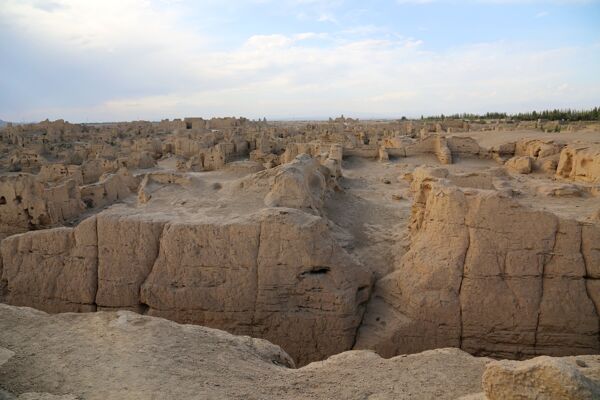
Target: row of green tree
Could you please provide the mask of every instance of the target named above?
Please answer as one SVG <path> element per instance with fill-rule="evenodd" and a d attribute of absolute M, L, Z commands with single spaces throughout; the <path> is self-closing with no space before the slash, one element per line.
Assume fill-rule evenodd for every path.
<path fill-rule="evenodd" d="M 513 114 L 498 112 L 490 112 L 483 114 L 476 114 L 466 113 L 449 115 L 429 116 L 427 117 L 421 116 L 421 119 L 428 120 L 460 119 L 471 120 L 496 119 L 503 119 L 519 121 L 534 121 L 539 119 L 552 120 L 577 121 L 600 121 L 600 107 L 596 107 L 588 110 L 558 109 Z"/>

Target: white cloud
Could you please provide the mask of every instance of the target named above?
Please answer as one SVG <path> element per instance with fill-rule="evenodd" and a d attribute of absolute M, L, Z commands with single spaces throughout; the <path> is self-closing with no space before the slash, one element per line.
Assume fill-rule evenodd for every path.
<path fill-rule="evenodd" d="M 357 27 L 333 33 L 307 32 L 295 34 L 254 35 L 233 49 L 216 51 L 208 46 L 209 40 L 182 23 L 176 8 L 166 10 L 156 3 L 144 0 L 106 0 L 100 3 L 71 0 L 57 0 L 50 2 L 6 0 L 0 10 L 0 19 L 9 21 L 33 39 L 76 59 L 91 59 L 118 85 L 132 85 L 132 92 L 100 98 L 92 105 L 38 107 L 20 115 L 23 119 L 64 118 L 75 120 L 99 120 L 152 119 L 191 115 L 245 115 L 251 117 L 323 117 L 340 113 L 390 116 L 494 110 L 514 111 L 531 108 L 592 104 L 600 95 L 600 80 L 581 80 L 576 64 L 598 65 L 598 48 L 558 48 L 550 51 L 533 49 L 515 43 L 495 42 L 436 51 L 427 50 L 422 40 L 384 33 L 376 26 Z M 313 4 L 318 0 L 295 0 Z M 53 93 L 41 93 L 52 98 Z"/>
<path fill-rule="evenodd" d="M 589 4 L 599 3 L 600 0 L 466 0 L 463 2 L 484 4 L 514 4 L 512 5 L 521 4 L 562 4 L 566 5 Z M 460 3 L 464 1 L 457 0 L 396 0 L 396 3 L 401 5 L 406 4 L 422 4 L 445 3 Z"/>
<path fill-rule="evenodd" d="M 329 23 L 339 24 L 339 22 L 336 18 L 336 17 L 331 14 L 323 13 L 325 14 L 320 14 L 318 18 L 316 19 L 320 22 L 331 22 Z"/>
<path fill-rule="evenodd" d="M 437 0 L 397 0 L 395 1 L 399 4 L 427 4 L 435 2 Z"/>
<path fill-rule="evenodd" d="M 213 54 L 206 59 L 206 65 L 200 72 L 223 83 L 215 89 L 178 91 L 165 95 L 115 100 L 99 105 L 96 111 L 103 116 L 118 115 L 123 119 L 131 118 L 133 112 L 146 116 L 200 114 L 207 116 L 214 114 L 261 116 L 325 116 L 340 113 L 359 113 L 371 115 L 417 115 L 428 112 L 480 111 L 509 108 L 514 110 L 579 101 L 593 101 L 600 92 L 598 84 L 548 84 L 569 79 L 569 64 L 559 61 L 573 59 L 584 53 L 587 49 L 562 49 L 551 52 L 516 52 L 508 45 L 497 43 L 467 47 L 448 53 L 433 53 L 421 51 L 405 42 L 378 41 L 374 40 L 354 42 L 331 48 L 307 48 L 299 46 L 291 39 L 276 38 L 277 46 L 272 46 L 273 38 L 267 37 L 253 37 L 237 51 Z"/>
<path fill-rule="evenodd" d="M 190 45 L 202 38 L 177 28 L 178 14 L 169 7 L 159 8 L 149 1 L 143 0 L 108 0 L 96 1 L 62 0 L 49 1 L 39 0 L 3 0 L 3 4 L 0 8 L 0 17 L 18 25 L 24 30 L 23 34 L 30 35 L 46 41 L 51 40 L 61 41 L 65 44 L 78 48 L 91 48 L 109 50 L 117 48 L 126 48 L 133 44 L 137 47 L 169 47 L 179 43 Z"/>

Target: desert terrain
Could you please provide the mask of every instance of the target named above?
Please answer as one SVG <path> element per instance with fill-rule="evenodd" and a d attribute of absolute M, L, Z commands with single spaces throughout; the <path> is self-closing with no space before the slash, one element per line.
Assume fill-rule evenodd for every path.
<path fill-rule="evenodd" d="M 320 398 L 361 399 L 416 398 L 447 399 L 600 399 L 600 122 L 441 119 L 437 120 L 363 120 L 341 117 L 324 121 L 271 121 L 240 118 L 184 119 L 76 125 L 60 120 L 0 127 L 0 304 L 0 399 Z"/>

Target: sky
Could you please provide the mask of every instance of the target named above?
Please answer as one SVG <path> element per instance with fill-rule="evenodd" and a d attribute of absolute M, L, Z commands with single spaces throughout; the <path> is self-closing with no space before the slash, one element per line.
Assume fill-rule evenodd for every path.
<path fill-rule="evenodd" d="M 555 108 L 589 108 L 600 105 L 600 0 L 329 0 L 0 0 L 0 119 L 19 122 L 61 118 L 74 122 L 153 120 L 191 116 L 243 116 L 254 119 L 317 119 L 343 115 L 362 118 L 394 118 L 463 112 L 480 113 L 490 111 L 514 112 Z"/>

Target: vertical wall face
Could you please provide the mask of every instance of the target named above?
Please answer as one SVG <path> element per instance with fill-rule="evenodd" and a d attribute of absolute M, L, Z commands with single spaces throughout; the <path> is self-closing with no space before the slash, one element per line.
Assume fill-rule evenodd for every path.
<path fill-rule="evenodd" d="M 292 209 L 272 209 L 263 211 L 248 219 L 208 224 L 170 224 L 166 226 L 161 241 L 160 253 L 151 273 L 142 287 L 142 301 L 149 306 L 148 313 L 182 322 L 200 324 L 267 339 L 282 346 L 302 365 L 351 348 L 368 295 L 371 275 L 335 244 L 324 221 L 320 218 Z"/>
<path fill-rule="evenodd" d="M 582 233 L 582 223 L 572 220 L 561 219 L 547 212 L 532 211 L 516 206 L 512 201 L 496 196 L 473 203 L 470 208 L 470 216 L 467 220 L 471 234 L 471 245 L 466 260 L 461 302 L 463 309 L 463 348 L 474 353 L 489 354 L 510 357 L 517 357 L 541 354 L 559 355 L 593 353 L 600 351 L 598 311 L 587 289 L 587 281 L 591 278 L 584 259 L 583 244 L 586 240 Z M 584 226 L 594 232 L 600 232 L 600 226 Z M 491 301 L 482 313 L 482 299 Z"/>
<path fill-rule="evenodd" d="M 456 346 L 475 354 L 514 358 L 543 354 L 558 355 L 595 353 L 600 352 L 597 280 L 594 276 L 597 264 L 599 226 L 561 219 L 550 213 L 527 209 L 493 191 L 465 189 L 427 182 L 419 187 L 425 200 L 416 203 L 413 212 L 415 230 L 410 248 L 395 271 L 378 282 L 358 337 L 357 348 L 374 348 L 387 356 L 442 346 Z"/>
<path fill-rule="evenodd" d="M 160 253 L 151 271 L 141 289 L 141 300 L 149 306 L 148 313 L 182 322 L 202 324 L 241 334 L 251 334 L 256 295 L 257 260 L 260 226 L 252 221 L 241 221 L 234 223 L 171 223 L 165 226 L 160 243 Z"/>
<path fill-rule="evenodd" d="M 268 339 L 289 351 L 301 365 L 351 348 L 369 295 L 371 275 L 335 243 L 323 218 L 294 209 L 274 208 L 263 210 L 249 216 L 230 219 L 215 218 L 202 222 L 170 222 L 108 210 L 84 221 L 76 228 L 58 228 L 12 236 L 2 242 L 2 281 L 6 282 L 8 291 L 5 301 L 11 304 L 30 306 L 52 312 L 130 309 L 186 323 L 194 323 Z"/>
<path fill-rule="evenodd" d="M 563 342 L 573 343 L 575 347 L 594 349 L 598 347 L 598 321 L 596 317 L 597 304 L 594 305 L 592 293 L 587 287 L 587 282 L 593 280 L 586 269 L 585 254 L 583 243 L 587 242 L 583 232 L 582 226 L 574 221 L 560 219 L 550 260 L 545 265 L 542 286 L 542 294 L 536 339 L 536 348 L 538 353 L 550 353 L 556 355 L 570 355 L 569 350 L 562 347 Z M 600 234 L 600 229 L 595 229 L 596 234 Z"/>
<path fill-rule="evenodd" d="M 97 251 L 96 218 L 92 217 L 84 221 L 76 228 L 58 228 L 12 236 L 2 241 L 0 249 L 3 261 L 2 280 L 6 282 L 7 290 L 5 301 L 11 304 L 34 307 L 50 312 L 83 311 L 96 311 L 95 300 L 97 285 Z"/>
<path fill-rule="evenodd" d="M 258 258 L 257 294 L 254 321 L 255 334 L 281 345 L 300 365 L 338 353 L 352 347 L 358 327 L 361 321 L 371 285 L 371 273 L 353 259 L 334 241 L 324 220 L 295 210 L 287 209 L 283 211 L 269 211 L 261 216 L 261 231 Z"/>
<path fill-rule="evenodd" d="M 50 223 L 50 219 L 44 199 L 44 190 L 43 185 L 35 181 L 35 177 L 25 173 L 16 175 L 0 177 L 0 240 L 13 234 L 25 232 L 33 226 Z"/>
<path fill-rule="evenodd" d="M 98 217 L 98 292 L 96 298 L 97 305 L 102 308 L 127 308 L 137 311 L 143 308 L 140 302 L 140 287 L 150 272 L 158 255 L 159 241 L 165 222 L 148 218 L 107 213 L 100 213 Z"/>
<path fill-rule="evenodd" d="M 465 350 L 476 353 L 513 357 L 520 354 L 535 354 L 536 334 L 542 289 L 542 278 L 545 265 L 551 257 L 558 221 L 552 214 L 526 210 L 513 204 L 511 200 L 502 198 L 493 192 L 477 196 L 471 201 L 465 222 L 470 234 L 470 246 L 465 260 L 463 285 L 460 297 L 463 323 L 462 346 Z"/>

